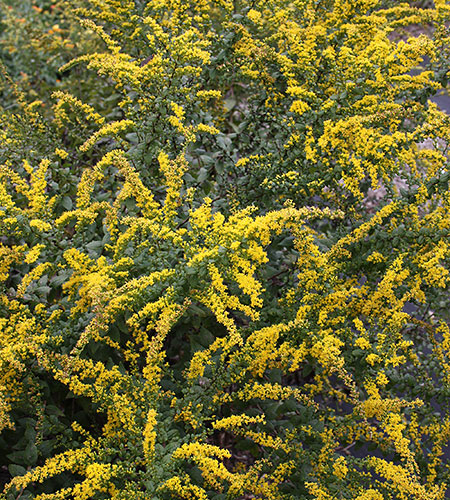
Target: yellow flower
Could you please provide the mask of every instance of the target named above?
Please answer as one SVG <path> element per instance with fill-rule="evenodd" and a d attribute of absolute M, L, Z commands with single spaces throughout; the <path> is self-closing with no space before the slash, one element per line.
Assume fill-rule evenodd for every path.
<path fill-rule="evenodd" d="M 261 12 L 258 11 L 254 9 L 250 9 L 247 14 L 247 17 L 252 21 L 255 23 L 257 23 L 261 18 Z"/>

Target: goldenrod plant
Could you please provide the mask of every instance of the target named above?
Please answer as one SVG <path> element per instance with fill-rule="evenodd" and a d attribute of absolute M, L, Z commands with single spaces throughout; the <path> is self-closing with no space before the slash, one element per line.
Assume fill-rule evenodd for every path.
<path fill-rule="evenodd" d="M 450 492 L 450 463 L 446 453 L 450 439 L 450 264 L 449 117 L 431 99 L 446 90 L 448 81 L 450 1 L 400 3 L 378 0 L 129 0 L 5 1 L 0 6 L 0 309 L 0 459 L 3 500 L 201 499 L 328 500 L 444 500 Z"/>

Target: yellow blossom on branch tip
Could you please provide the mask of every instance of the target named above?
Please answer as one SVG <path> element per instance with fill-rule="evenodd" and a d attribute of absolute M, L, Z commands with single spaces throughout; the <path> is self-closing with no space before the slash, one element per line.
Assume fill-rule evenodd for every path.
<path fill-rule="evenodd" d="M 104 137 L 112 136 L 114 137 L 135 125 L 132 120 L 122 120 L 113 122 L 106 125 L 96 132 L 86 141 L 80 146 L 80 150 L 84 153 L 93 147 L 97 141 Z"/>

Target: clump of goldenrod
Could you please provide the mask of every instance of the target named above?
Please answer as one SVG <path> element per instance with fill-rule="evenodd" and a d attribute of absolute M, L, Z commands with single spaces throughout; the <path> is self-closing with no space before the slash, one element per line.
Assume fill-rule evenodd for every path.
<path fill-rule="evenodd" d="M 2 6 L 0 108 L 0 463 L 11 473 L 0 498 L 75 499 L 214 499 L 251 497 L 269 499 L 442 500 L 448 490 L 449 470 L 444 448 L 449 439 L 450 321 L 447 305 L 450 277 L 450 208 L 448 156 L 449 117 L 428 99 L 447 86 L 449 2 L 441 0 L 426 9 L 376 0 L 340 1 L 167 1 L 93 0 L 32 4 L 27 0 L 21 6 Z M 404 36 L 410 25 L 423 25 L 424 34 Z"/>

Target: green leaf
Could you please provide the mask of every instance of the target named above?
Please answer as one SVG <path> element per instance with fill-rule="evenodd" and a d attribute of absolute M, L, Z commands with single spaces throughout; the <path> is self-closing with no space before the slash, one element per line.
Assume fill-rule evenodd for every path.
<path fill-rule="evenodd" d="M 26 470 L 23 466 L 15 464 L 12 464 L 8 465 L 8 470 L 12 477 L 20 476 L 24 475 L 27 471 Z"/>
<path fill-rule="evenodd" d="M 68 196 L 64 196 L 64 197 L 62 200 L 61 204 L 65 209 L 69 211 L 72 210 L 73 204 L 72 199 Z"/>
<path fill-rule="evenodd" d="M 26 460 L 26 464 L 31 466 L 35 464 L 37 460 L 38 456 L 38 451 L 36 446 L 34 442 L 30 442 L 32 443 L 29 443 L 24 452 L 24 459 Z"/>

